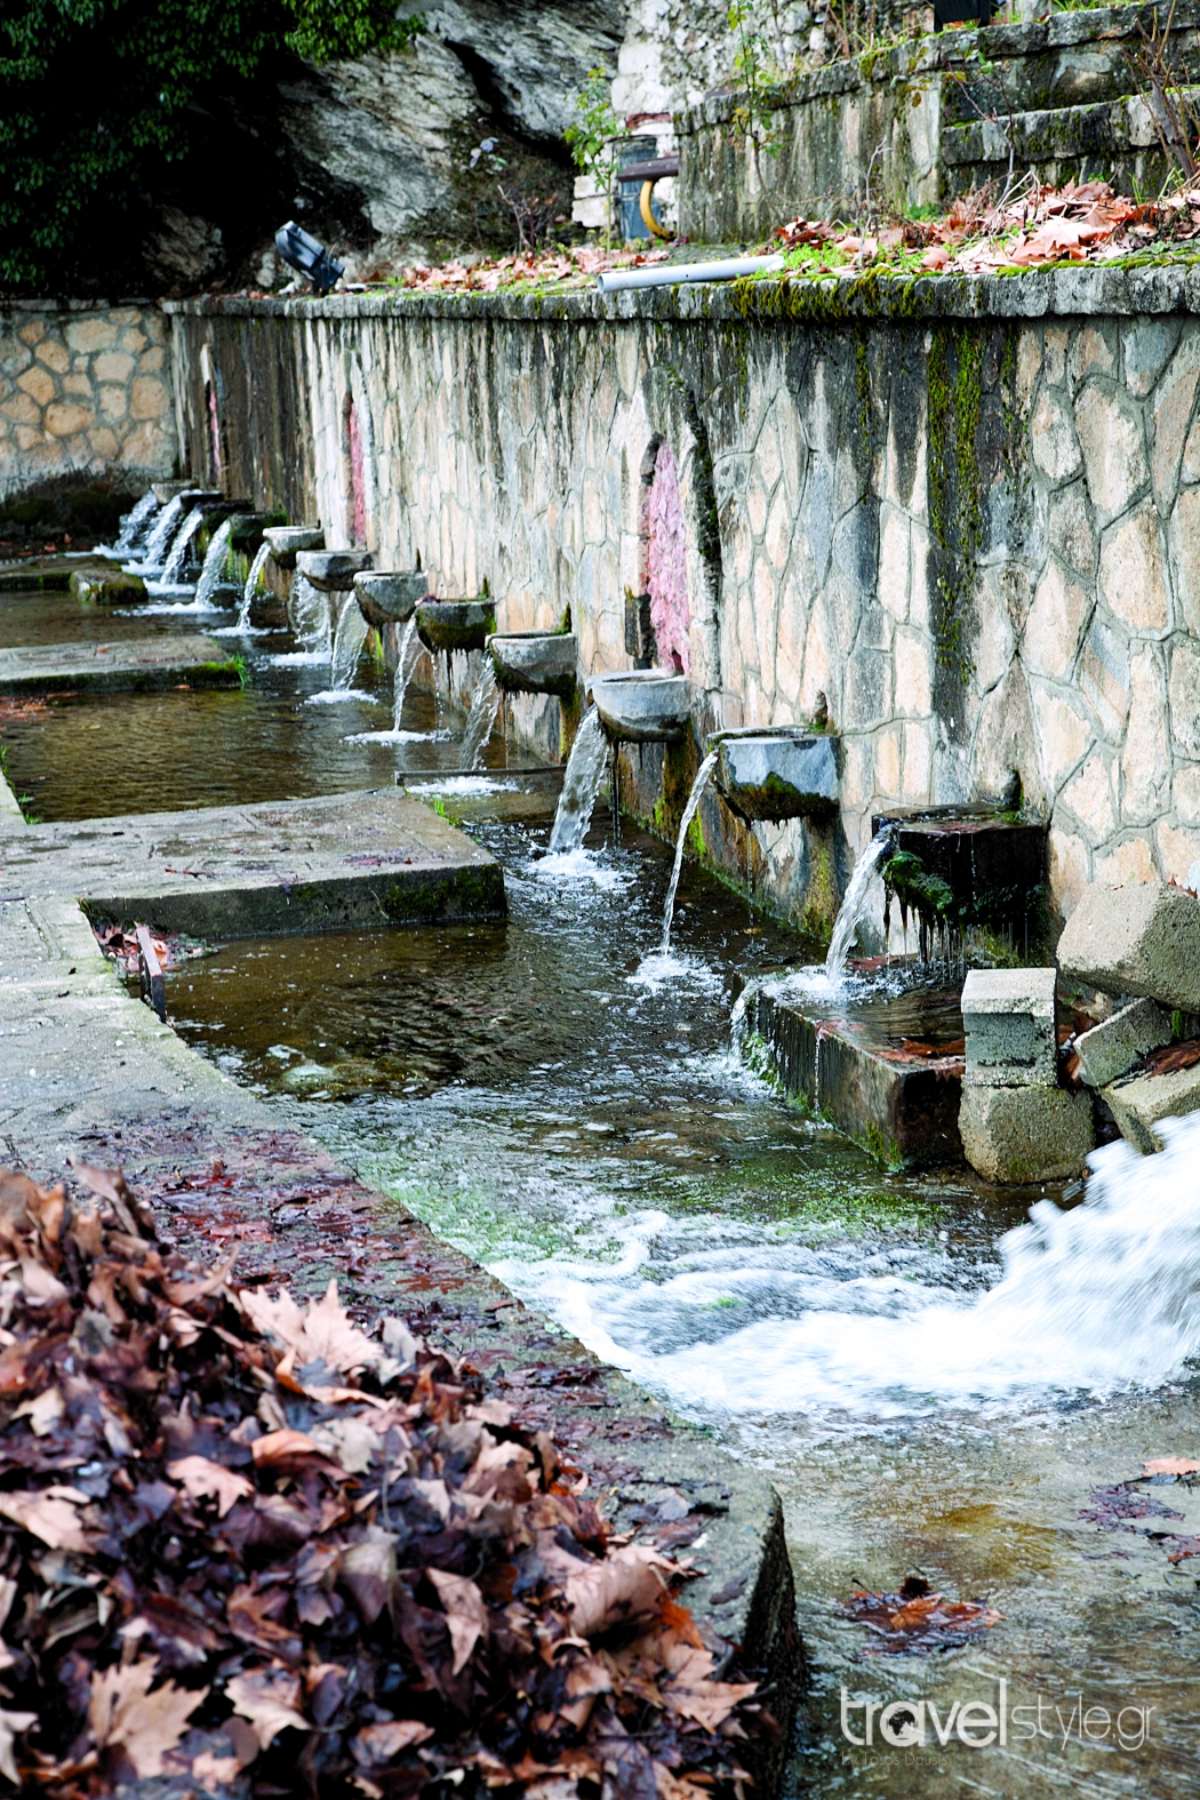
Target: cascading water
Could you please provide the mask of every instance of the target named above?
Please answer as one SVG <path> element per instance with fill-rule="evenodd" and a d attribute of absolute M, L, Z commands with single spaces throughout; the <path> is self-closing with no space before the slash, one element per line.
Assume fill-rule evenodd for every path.
<path fill-rule="evenodd" d="M 196 587 L 193 605 L 197 611 L 214 609 L 218 593 L 228 590 L 230 584 L 224 578 L 230 551 L 230 543 L 234 521 L 232 514 L 219 525 L 210 542 Z"/>
<path fill-rule="evenodd" d="M 332 653 L 332 617 L 328 598 L 317 590 L 302 572 L 297 571 L 293 577 L 288 603 L 288 618 L 293 632 L 302 647 L 298 657 L 306 661 L 328 662 Z"/>
<path fill-rule="evenodd" d="M 501 702 L 501 694 L 491 656 L 484 654 L 469 711 L 462 742 L 462 764 L 465 770 L 482 769 L 484 752 L 491 735 Z"/>
<path fill-rule="evenodd" d="M 148 534 L 140 559 L 132 565 L 132 571 L 143 575 L 158 573 L 163 569 L 175 537 L 182 524 L 185 510 L 185 501 L 183 495 L 176 495 L 159 512 Z"/>
<path fill-rule="evenodd" d="M 399 645 L 394 680 L 393 707 L 393 731 L 398 734 L 402 729 L 402 714 L 415 661 L 410 659 L 411 648 L 416 631 L 416 618 L 415 613 L 409 620 Z"/>
<path fill-rule="evenodd" d="M 701 763 L 681 819 L 671 876 L 666 897 L 659 951 L 662 956 L 669 955 L 674 910 L 686 844 L 687 834 L 719 757 L 719 751 L 712 751 Z"/>
<path fill-rule="evenodd" d="M 359 608 L 356 596 L 351 592 L 342 598 L 333 630 L 330 657 L 331 696 L 341 697 L 353 693 L 353 679 L 369 628 Z"/>
<path fill-rule="evenodd" d="M 259 546 L 248 572 L 243 588 L 235 627 L 240 634 L 247 634 L 252 630 L 251 617 L 253 603 L 258 592 L 266 565 L 271 555 L 271 546 L 265 539 Z"/>
<path fill-rule="evenodd" d="M 553 855 L 568 854 L 579 849 L 587 833 L 602 783 L 608 756 L 608 746 L 598 711 L 593 706 L 587 712 L 579 728 L 567 765 L 549 844 L 549 853 Z"/>
<path fill-rule="evenodd" d="M 159 580 L 146 582 L 150 591 L 157 594 L 188 591 L 188 587 L 183 583 L 183 574 L 187 564 L 192 544 L 204 521 L 206 511 L 201 507 L 195 507 L 189 511 L 186 518 L 174 537 Z"/>
<path fill-rule="evenodd" d="M 114 544 L 102 552 L 118 557 L 131 555 L 151 531 L 154 518 L 161 508 L 153 489 L 148 489 L 130 511 L 121 518 L 117 537 Z"/>
<path fill-rule="evenodd" d="M 655 1358 L 652 1375 L 679 1397 L 703 1393 L 709 1403 L 782 1412 L 822 1404 L 880 1415 L 930 1411 L 947 1404 L 1008 1409 L 1032 1397 L 1084 1391 L 1099 1394 L 1157 1386 L 1177 1376 L 1200 1351 L 1200 1309 L 1196 1303 L 1200 1249 L 1200 1212 L 1195 1201 L 1200 1158 L 1200 1116 L 1163 1123 L 1165 1150 L 1145 1159 L 1123 1144 L 1108 1145 L 1094 1155 L 1086 1202 L 1067 1212 L 1044 1200 L 1032 1207 L 1029 1220 L 1001 1239 L 1003 1273 L 994 1286 L 972 1301 L 919 1282 L 855 1285 L 836 1310 L 824 1305 L 797 1317 L 759 1320 L 723 1339 L 718 1369 L 708 1346 Z"/>
<path fill-rule="evenodd" d="M 842 985 L 847 958 L 859 925 L 866 914 L 872 881 L 880 864 L 890 848 L 893 834 L 886 828 L 874 837 L 856 865 L 850 882 L 840 905 L 824 967 L 829 981 L 836 987 Z"/>

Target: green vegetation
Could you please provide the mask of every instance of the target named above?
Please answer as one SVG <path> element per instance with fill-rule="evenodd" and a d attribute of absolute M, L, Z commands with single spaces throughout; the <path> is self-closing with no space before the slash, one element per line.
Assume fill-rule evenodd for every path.
<path fill-rule="evenodd" d="M 577 168 L 592 179 L 600 192 L 605 193 L 610 189 L 614 163 L 613 142 L 621 133 L 622 125 L 612 107 L 610 97 L 610 77 L 603 68 L 593 67 L 575 98 L 574 120 L 565 130 L 565 137 Z"/>
<path fill-rule="evenodd" d="M 23 6 L 0 9 L 0 165 L 0 289 L 53 292 L 112 269 L 144 229 L 145 196 L 161 190 L 164 165 L 177 164 L 204 143 L 214 124 L 209 109 L 215 100 L 249 90 L 256 77 L 299 56 L 314 61 L 406 47 L 422 28 L 419 17 L 396 18 L 394 0 L 143 0 L 27 0 Z"/>

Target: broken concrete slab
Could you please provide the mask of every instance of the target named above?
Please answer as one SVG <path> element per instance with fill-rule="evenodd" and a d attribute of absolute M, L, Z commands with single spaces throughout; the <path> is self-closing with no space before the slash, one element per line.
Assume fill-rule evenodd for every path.
<path fill-rule="evenodd" d="M 966 1065 L 965 1080 L 968 1085 L 1013 1086 L 1053 1086 L 1056 1079 L 1056 970 L 1052 968 L 973 970 L 968 973 L 962 995 Z"/>
<path fill-rule="evenodd" d="M 1104 1088 L 1103 1095 L 1124 1138 L 1142 1154 L 1151 1154 L 1162 1148 L 1164 1140 L 1157 1127 L 1165 1120 L 1178 1117 L 1200 1110 L 1200 1064 L 1185 1069 L 1164 1073 L 1147 1074 Z"/>
<path fill-rule="evenodd" d="M 111 607 L 140 604 L 148 598 L 144 579 L 121 569 L 94 570 L 90 569 L 77 569 L 70 576 L 69 591 L 83 604 Z"/>
<path fill-rule="evenodd" d="M 244 684 L 245 664 L 214 639 L 196 635 L 167 635 L 100 644 L 81 642 L 59 645 L 0 649 L 0 695 L 29 696 L 73 692 L 99 693 L 148 692 L 186 686 L 193 689 L 230 689 Z"/>
<path fill-rule="evenodd" d="M 965 1159 L 982 1179 L 997 1185 L 1020 1185 L 1065 1178 L 1080 1173 L 1095 1142 L 1092 1100 L 1089 1093 L 1076 1094 L 1060 1087 L 964 1085 L 958 1122 Z"/>
<path fill-rule="evenodd" d="M 1095 884 L 1086 889 L 1066 923 L 1058 948 L 1058 963 L 1065 976 L 1112 994 L 1151 997 L 1169 1008 L 1200 1012 L 1200 903 L 1182 890 L 1162 883 L 1149 882 L 1112 887 Z"/>
<path fill-rule="evenodd" d="M 1147 1053 L 1169 1042 L 1172 1036 L 1171 1018 L 1154 1000 L 1142 999 L 1125 1007 L 1077 1038 L 1075 1045 L 1082 1081 L 1094 1088 L 1104 1088 L 1120 1079 Z"/>

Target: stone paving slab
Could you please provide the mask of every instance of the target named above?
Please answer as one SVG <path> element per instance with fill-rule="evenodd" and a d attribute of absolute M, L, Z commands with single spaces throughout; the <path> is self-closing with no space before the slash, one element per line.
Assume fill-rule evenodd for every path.
<path fill-rule="evenodd" d="M 106 1167 L 121 1166 L 168 1239 L 209 1264 L 234 1253 L 237 1279 L 286 1280 L 300 1293 L 317 1293 L 335 1276 L 347 1303 L 367 1317 L 399 1311 L 415 1330 L 480 1368 L 493 1391 L 536 1429 L 550 1430 L 622 1530 L 643 1519 L 694 1520 L 700 1531 L 688 1551 L 704 1571 L 684 1597 L 723 1664 L 735 1655 L 765 1680 L 767 1703 L 783 1731 L 744 1746 L 759 1795 L 777 1795 L 804 1669 L 780 1504 L 771 1486 L 540 1317 L 395 1202 L 374 1192 L 178 1037 L 131 994 L 99 951 L 80 908 L 63 895 L 11 898 L 9 859 L 18 839 L 44 835 L 30 830 L 0 837 L 0 1159 L 43 1180 L 62 1179 L 71 1156 Z"/>
<path fill-rule="evenodd" d="M 67 897 L 82 902 L 91 919 L 121 923 L 144 921 L 160 931 L 218 939 L 343 928 L 504 916 L 503 873 L 491 855 L 422 803 L 391 788 L 304 800 L 23 827 L 0 816 L 0 899 Z"/>
<path fill-rule="evenodd" d="M 61 645 L 0 648 L 0 694 L 23 696 L 79 691 L 87 693 L 144 692 L 183 686 L 194 688 L 237 688 L 243 683 L 243 666 L 217 640 L 199 635 L 170 635 L 97 644 L 74 642 Z"/>

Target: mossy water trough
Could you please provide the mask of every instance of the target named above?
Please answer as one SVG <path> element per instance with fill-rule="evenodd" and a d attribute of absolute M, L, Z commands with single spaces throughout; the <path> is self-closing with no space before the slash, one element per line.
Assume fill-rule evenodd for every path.
<path fill-rule="evenodd" d="M 426 649 L 436 653 L 483 651 L 488 639 L 496 630 L 496 604 L 487 596 L 465 599 L 424 599 L 416 606 L 417 635 Z"/>
<path fill-rule="evenodd" d="M 591 696 L 607 735 L 616 741 L 640 743 L 669 742 L 681 738 L 690 723 L 691 693 L 687 678 L 652 669 L 627 671 L 595 677 L 591 683 Z"/>
<path fill-rule="evenodd" d="M 300 551 L 296 557 L 296 568 L 318 591 L 330 593 L 351 592 L 355 575 L 371 568 L 373 559 L 372 552 L 361 547 Z"/>
<path fill-rule="evenodd" d="M 407 623 L 412 617 L 420 601 L 428 596 L 428 577 L 420 570 L 394 571 L 366 570 L 355 575 L 353 585 L 360 613 L 369 625 L 379 630 L 391 623 Z"/>
<path fill-rule="evenodd" d="M 138 606 L 148 598 L 145 583 L 141 577 L 118 568 L 105 568 L 88 567 L 76 569 L 71 575 L 69 581 L 70 592 L 81 604 L 104 607 Z"/>

